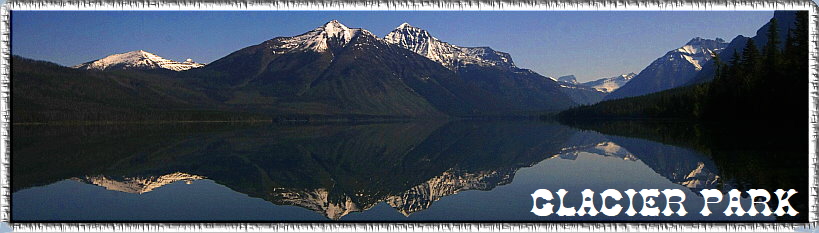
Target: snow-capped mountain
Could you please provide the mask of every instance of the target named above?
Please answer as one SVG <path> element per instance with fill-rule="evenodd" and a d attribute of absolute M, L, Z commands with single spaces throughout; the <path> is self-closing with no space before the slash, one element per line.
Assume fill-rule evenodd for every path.
<path fill-rule="evenodd" d="M 481 87 L 486 90 L 493 91 L 518 111 L 539 111 L 560 109 L 572 105 L 597 103 L 605 94 L 590 88 L 559 84 L 554 78 L 543 76 L 531 70 L 517 67 L 508 53 L 500 52 L 488 47 L 463 47 L 447 43 L 433 36 L 426 30 L 403 23 L 387 35 L 384 40 L 388 43 L 400 46 L 432 60 L 457 73 L 466 80 Z"/>
<path fill-rule="evenodd" d="M 308 32 L 294 37 L 286 37 L 278 39 L 279 44 L 274 51 L 274 53 L 284 53 L 302 50 L 310 50 L 318 52 L 325 51 L 330 48 L 344 47 L 356 36 L 364 34 L 363 35 L 374 37 L 376 36 L 366 30 L 358 28 L 350 28 L 342 24 L 336 20 L 332 20 L 324 25 Z"/>
<path fill-rule="evenodd" d="M 574 135 L 567 141 L 565 146 L 560 151 L 560 152 L 550 157 L 552 159 L 557 158 L 575 160 L 581 152 L 586 153 L 590 153 L 610 157 L 614 157 L 625 160 L 635 161 L 639 159 L 625 148 L 609 140 L 602 135 L 595 133 L 582 132 Z"/>
<path fill-rule="evenodd" d="M 152 191 L 157 188 L 179 181 L 183 181 L 187 183 L 197 180 L 203 179 L 206 177 L 179 172 L 159 176 L 139 177 L 126 177 L 118 179 L 99 175 L 100 176 L 87 176 L 83 178 L 72 178 L 72 180 L 85 183 L 92 184 L 106 188 L 108 190 L 130 193 L 140 194 Z"/>
<path fill-rule="evenodd" d="M 179 71 L 187 70 L 204 66 L 204 64 L 196 63 L 189 59 L 183 62 L 179 62 L 172 60 L 163 58 L 155 54 L 142 50 L 138 50 L 119 54 L 114 54 L 101 59 L 77 65 L 72 68 L 91 70 L 141 70 L 164 69 Z"/>
<path fill-rule="evenodd" d="M 454 195 L 467 190 L 491 190 L 496 187 L 511 183 L 518 168 L 507 168 L 509 169 L 467 172 L 456 169 L 451 169 L 407 190 L 375 199 L 362 198 L 373 194 L 362 194 L 354 196 L 343 194 L 339 197 L 339 193 L 334 193 L 326 188 L 310 189 L 300 189 L 278 188 L 268 194 L 267 199 L 278 205 L 286 205 L 299 206 L 317 212 L 332 220 L 337 220 L 353 212 L 361 212 L 372 208 L 383 201 L 405 216 L 428 209 L 437 201 L 444 197 Z"/>
<path fill-rule="evenodd" d="M 607 135 L 592 131 L 582 131 L 574 134 L 563 144 L 559 152 L 552 155 L 549 159 L 560 159 L 575 160 L 582 156 L 596 155 L 641 163 L 645 164 L 657 173 L 672 182 L 692 189 L 717 188 L 717 183 L 722 181 L 719 175 L 719 171 L 713 162 L 702 154 L 692 150 L 641 139 Z"/>
<path fill-rule="evenodd" d="M 194 72 L 203 76 L 212 75 L 212 80 L 231 87 L 234 92 L 225 97 L 232 103 L 251 104 L 257 107 L 287 114 L 316 114 L 325 115 L 348 114 L 360 114 L 372 116 L 425 116 L 462 115 L 496 111 L 505 107 L 487 93 L 467 84 L 454 73 L 434 61 L 396 45 L 390 44 L 363 29 L 352 28 L 334 20 L 297 36 L 277 37 L 234 52 Z M 250 103 L 245 96 L 255 96 Z"/>
<path fill-rule="evenodd" d="M 719 53 L 728 44 L 723 39 L 719 38 L 712 40 L 696 37 L 691 40 L 684 46 L 674 51 L 676 56 L 668 57 L 672 60 L 678 56 L 681 57 L 694 66 L 696 70 L 701 70 L 704 63 L 712 58 L 714 55 Z"/>
<path fill-rule="evenodd" d="M 712 59 L 713 55 L 717 54 L 729 44 L 719 38 L 713 40 L 696 37 L 691 40 L 682 47 L 669 51 L 663 56 L 654 61 L 625 85 L 606 96 L 605 100 L 617 99 L 643 95 L 661 91 L 685 85 L 691 82 L 706 62 Z"/>
<path fill-rule="evenodd" d="M 384 40 L 388 43 L 399 45 L 439 63 L 452 70 L 457 70 L 461 67 L 466 65 L 495 66 L 513 67 L 515 66 L 509 54 L 504 52 L 496 51 L 488 47 L 461 47 L 444 42 L 430 35 L 428 31 L 420 28 L 411 26 L 407 23 L 403 23 L 398 27 L 385 36 Z"/>
<path fill-rule="evenodd" d="M 566 75 L 558 78 L 557 79 L 549 77 L 551 79 L 559 83 L 561 92 L 569 96 L 574 102 L 587 105 L 596 103 L 602 100 L 606 93 L 597 89 L 579 83 L 574 75 Z"/>
<path fill-rule="evenodd" d="M 633 73 L 624 74 L 617 76 L 607 78 L 603 78 L 596 80 L 583 83 L 579 84 L 581 85 L 593 88 L 599 91 L 609 93 L 621 87 L 630 81 L 637 74 Z"/>

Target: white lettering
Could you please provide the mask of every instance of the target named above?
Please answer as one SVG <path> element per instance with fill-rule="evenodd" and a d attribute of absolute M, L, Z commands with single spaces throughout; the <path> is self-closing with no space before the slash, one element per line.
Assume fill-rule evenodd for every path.
<path fill-rule="evenodd" d="M 619 204 L 614 205 L 613 207 L 609 209 L 606 205 L 606 201 L 607 197 L 610 197 L 616 201 L 618 201 L 622 199 L 622 195 L 619 191 L 612 189 L 608 189 L 606 190 L 600 194 L 602 199 L 602 203 L 600 212 L 607 216 L 616 216 L 621 212 L 622 208 L 623 207 Z"/>
<path fill-rule="evenodd" d="M 702 210 L 700 213 L 704 216 L 709 216 L 712 212 L 708 209 L 708 204 L 713 203 L 718 203 L 722 201 L 722 195 L 721 191 L 714 189 L 705 189 L 700 191 L 704 200 L 704 205 Z M 710 197 L 711 198 L 717 198 L 717 200 L 713 202 L 709 202 Z"/>
<path fill-rule="evenodd" d="M 762 204 L 763 208 L 761 212 L 763 216 L 770 216 L 771 212 L 767 202 L 770 201 L 770 193 L 763 189 L 751 189 L 746 192 L 749 194 L 751 201 L 751 205 L 747 213 L 751 216 L 754 216 L 759 213 L 756 208 L 757 203 Z M 764 201 L 756 202 L 757 197 L 764 197 Z"/>
<path fill-rule="evenodd" d="M 784 207 L 788 207 L 787 215 L 794 216 L 799 213 L 791 206 L 788 200 L 789 198 L 793 196 L 793 194 L 797 193 L 795 190 L 791 189 L 787 192 L 787 196 L 783 198 L 783 194 L 786 192 L 781 189 L 777 189 L 775 192 L 779 201 L 777 209 L 774 213 L 778 216 L 782 216 L 785 214 Z"/>
<path fill-rule="evenodd" d="M 670 204 L 674 203 L 679 205 L 679 209 L 676 213 L 680 216 L 685 216 L 687 213 L 682 203 L 683 202 L 685 201 L 685 193 L 682 191 L 678 189 L 666 189 L 661 192 L 666 196 L 666 206 L 662 213 L 666 216 L 670 216 L 675 212 L 671 209 Z M 671 197 L 679 197 L 680 199 L 679 201 L 673 202 L 671 201 Z"/>
<path fill-rule="evenodd" d="M 553 213 L 554 204 L 549 203 L 543 204 L 543 208 L 538 208 L 537 203 L 537 199 L 541 198 L 547 201 L 553 200 L 553 195 L 549 190 L 545 189 L 539 189 L 531 194 L 533 203 L 533 206 L 531 212 L 538 216 L 548 216 Z"/>
<path fill-rule="evenodd" d="M 656 204 L 654 199 L 659 196 L 660 192 L 656 189 L 643 189 L 639 192 L 643 199 L 643 205 L 641 209 L 640 214 L 644 216 L 659 216 L 660 211 Z"/>
<path fill-rule="evenodd" d="M 585 189 L 582 193 L 583 200 L 581 206 L 577 212 L 578 216 L 583 216 L 587 213 L 591 216 L 596 216 L 599 212 L 595 209 L 594 205 L 593 200 L 594 191 L 593 191 L 589 189 Z M 586 212 L 585 208 L 586 210 L 587 207 L 590 211 Z"/>
<path fill-rule="evenodd" d="M 559 198 L 560 198 L 560 206 L 557 212 L 557 215 L 562 216 L 575 216 L 576 211 L 574 207 L 568 208 L 564 207 L 564 197 L 567 192 L 565 189 L 560 189 L 555 193 L 557 193 Z"/>
<path fill-rule="evenodd" d="M 634 203 L 633 198 L 634 196 L 637 192 L 633 189 L 629 189 L 625 191 L 625 192 L 628 197 L 629 201 L 629 207 L 625 213 L 629 216 L 633 216 L 637 213 L 634 209 Z"/>
<path fill-rule="evenodd" d="M 732 189 L 729 193 L 729 204 L 724 213 L 727 216 L 731 216 L 734 212 L 732 212 L 732 208 L 736 208 L 736 215 L 739 216 L 743 216 L 746 212 L 743 210 L 739 200 L 741 192 L 735 189 Z"/>

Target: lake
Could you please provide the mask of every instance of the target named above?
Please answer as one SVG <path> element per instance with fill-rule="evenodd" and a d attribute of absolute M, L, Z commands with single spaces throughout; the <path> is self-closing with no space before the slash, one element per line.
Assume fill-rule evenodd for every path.
<path fill-rule="evenodd" d="M 747 132 L 741 129 L 723 129 L 683 122 L 645 123 L 609 123 L 566 126 L 554 121 L 419 121 L 384 123 L 271 124 L 229 123 L 128 124 L 114 125 L 17 125 L 12 127 L 12 221 L 251 221 L 270 222 L 293 221 L 553 221 L 564 222 L 587 221 L 738 221 L 742 222 L 807 221 L 808 185 L 807 154 L 802 143 L 789 137 Z M 603 216 L 538 216 L 530 212 L 533 206 L 531 194 L 537 189 L 568 190 L 564 205 L 579 208 L 583 189 L 595 190 L 595 206 L 600 211 L 600 192 L 605 190 L 678 189 L 685 193 L 687 216 Z M 766 188 L 772 193 L 777 188 L 798 190 L 789 202 L 801 213 L 795 217 L 753 216 L 723 216 L 728 202 L 708 205 L 714 214 L 706 217 L 699 214 L 703 200 L 698 191 L 705 189 L 718 189 L 725 193 L 735 189 Z M 620 204 L 627 208 L 629 200 L 610 201 L 607 205 Z M 751 206 L 746 194 L 740 199 L 744 206 Z M 665 207 L 665 198 L 658 198 L 656 206 Z M 643 201 L 635 198 L 635 207 L 638 211 Z"/>

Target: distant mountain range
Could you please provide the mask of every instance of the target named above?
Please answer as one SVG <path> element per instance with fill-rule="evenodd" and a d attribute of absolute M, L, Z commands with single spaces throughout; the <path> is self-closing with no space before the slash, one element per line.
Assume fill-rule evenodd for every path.
<path fill-rule="evenodd" d="M 424 118 L 527 115 L 555 112 L 583 104 L 593 104 L 606 94 L 591 88 L 566 86 L 530 70 L 516 67 L 509 54 L 486 47 L 462 47 L 443 42 L 424 30 L 404 23 L 382 39 L 364 29 L 348 27 L 334 20 L 300 35 L 275 38 L 237 51 L 206 65 L 190 61 L 176 62 L 142 50 L 112 55 L 75 66 L 76 72 L 69 72 L 51 63 L 43 63 L 16 57 L 15 77 L 30 80 L 15 82 L 15 89 L 29 90 L 30 95 L 20 95 L 14 99 L 24 107 L 17 109 L 18 120 L 30 121 L 126 119 L 132 116 L 135 120 L 158 119 L 169 111 L 183 112 L 209 111 L 222 115 L 234 113 L 268 116 L 347 117 L 368 118 L 375 117 Z M 145 95 L 171 98 L 162 103 L 154 98 L 142 98 L 133 90 L 145 87 Z M 66 108 L 58 103 L 73 95 L 71 107 L 62 112 L 56 110 Z M 53 74 L 69 74 L 75 78 L 57 78 Z M 72 91 L 67 92 L 53 91 L 60 89 Z M 48 87 L 34 83 L 48 83 Z M 82 109 L 93 105 L 95 109 Z"/>
<path fill-rule="evenodd" d="M 54 64 L 42 63 L 16 57 L 14 88 L 30 91 L 15 96 L 15 102 L 36 103 L 16 110 L 21 119 L 36 121 L 67 120 L 102 120 L 116 112 L 117 118 L 127 118 L 135 114 L 158 116 L 157 112 L 177 111 L 201 111 L 269 116 L 287 116 L 425 118 L 526 115 L 558 112 L 576 106 L 593 104 L 600 101 L 648 94 L 695 82 L 700 70 L 710 69 L 711 56 L 733 46 L 720 39 L 713 40 L 696 38 L 656 60 L 638 74 L 630 73 L 579 84 L 573 74 L 554 79 L 515 65 L 510 54 L 487 47 L 464 47 L 444 42 L 423 29 L 404 22 L 381 39 L 365 29 L 348 27 L 334 20 L 300 35 L 274 38 L 236 51 L 209 64 L 196 63 L 189 59 L 184 62 L 173 61 L 142 50 L 118 54 L 74 66 L 78 72 L 67 72 Z M 56 113 L 56 109 L 64 109 L 59 103 L 68 96 L 79 108 L 70 108 L 73 113 Z M 143 98 L 132 90 L 142 89 L 167 100 L 161 103 L 155 98 Z M 51 74 L 69 74 L 76 79 L 60 79 Z M 49 89 L 33 83 L 49 83 Z M 97 106 L 92 110 L 82 110 L 83 106 Z M 15 79 L 32 78 L 24 82 Z"/>
<path fill-rule="evenodd" d="M 567 84 L 577 86 L 592 88 L 597 91 L 605 93 L 609 93 L 623 86 L 631 80 L 637 74 L 633 73 L 629 73 L 607 78 L 602 78 L 592 81 L 581 83 L 579 83 L 574 75 L 569 75 L 560 77 L 555 81 L 558 81 L 565 85 Z"/>
<path fill-rule="evenodd" d="M 581 85 L 587 86 L 595 89 L 599 91 L 609 93 L 614 91 L 625 85 L 634 77 L 638 74 L 632 73 L 624 74 L 608 78 L 603 78 L 596 80 L 588 82 L 582 83 Z"/>

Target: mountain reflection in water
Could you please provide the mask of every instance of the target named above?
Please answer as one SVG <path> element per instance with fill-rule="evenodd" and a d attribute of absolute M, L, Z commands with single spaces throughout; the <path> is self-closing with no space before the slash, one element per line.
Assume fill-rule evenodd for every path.
<path fill-rule="evenodd" d="M 729 189 L 736 185 L 722 178 L 713 160 L 697 151 L 635 138 L 605 135 L 592 131 L 581 131 L 560 124 L 534 121 L 456 121 L 359 124 L 286 125 L 246 124 L 196 124 L 117 126 L 14 126 L 13 157 L 13 219 L 17 221 L 53 220 L 94 220 L 115 218 L 119 220 L 203 220 L 199 217 L 186 216 L 186 211 L 154 212 L 150 217 L 122 214 L 133 210 L 122 208 L 116 216 L 94 216 L 106 214 L 87 205 L 81 210 L 65 210 L 64 215 L 43 215 L 41 210 L 46 193 L 61 193 L 63 201 L 97 198 L 64 191 L 72 189 L 89 189 L 95 186 L 66 184 L 65 179 L 95 185 L 113 191 L 140 194 L 139 205 L 150 206 L 153 200 L 151 195 L 178 181 L 227 187 L 217 192 L 228 196 L 236 192 L 274 204 L 268 207 L 296 206 L 318 213 L 329 220 L 524 220 L 571 220 L 594 221 L 594 218 L 573 219 L 541 218 L 528 212 L 532 204 L 529 194 L 538 188 L 558 189 L 563 188 L 575 193 L 587 188 L 600 192 L 609 188 L 685 188 L 689 199 L 697 198 L 695 191 L 706 188 Z M 217 216 L 205 217 L 204 220 L 283 220 L 259 213 L 253 217 L 234 216 L 223 219 Z M 191 196 L 195 189 L 176 188 L 168 192 L 177 197 Z M 528 184 L 535 182 L 568 182 L 563 187 Z M 400 217 L 382 211 L 384 203 L 399 213 Z M 756 220 L 771 221 L 772 217 L 757 216 Z M 296 209 L 285 209 L 282 213 L 297 213 Z M 295 217 L 290 220 L 321 220 Z M 489 191 L 477 194 L 467 190 Z M 565 163 L 554 169 L 543 168 Z M 524 177 L 514 178 L 524 170 Z M 567 203 L 580 203 L 578 198 Z M 203 179 L 216 183 L 201 183 Z"/>

